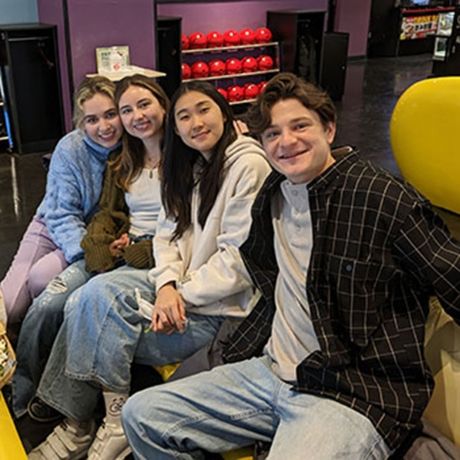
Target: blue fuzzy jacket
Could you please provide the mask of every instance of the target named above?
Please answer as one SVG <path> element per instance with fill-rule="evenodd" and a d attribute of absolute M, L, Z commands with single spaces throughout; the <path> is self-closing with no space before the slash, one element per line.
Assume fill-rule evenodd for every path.
<path fill-rule="evenodd" d="M 108 149 L 92 141 L 80 130 L 74 130 L 63 137 L 57 145 L 53 153 L 47 178 L 46 193 L 37 210 L 37 217 L 44 221 L 53 241 L 63 252 L 66 260 L 69 264 L 83 257 L 83 251 L 80 245 L 82 238 L 86 233 L 86 226 L 96 209 L 101 191 L 104 172 L 108 155 L 114 148 Z"/>

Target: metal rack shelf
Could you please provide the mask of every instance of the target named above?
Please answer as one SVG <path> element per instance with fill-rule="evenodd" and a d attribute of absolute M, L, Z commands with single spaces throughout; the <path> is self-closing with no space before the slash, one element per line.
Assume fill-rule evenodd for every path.
<path fill-rule="evenodd" d="M 269 42 L 267 43 L 259 43 L 243 45 L 229 46 L 218 47 L 195 49 L 190 49 L 182 50 L 182 54 L 197 54 L 217 52 L 227 51 L 231 52 L 232 51 L 237 51 L 247 49 L 251 49 L 268 47 L 273 46 L 278 46 L 278 42 Z"/>
<path fill-rule="evenodd" d="M 227 74 L 218 76 L 204 77 L 199 78 L 187 79 L 181 80 L 184 82 L 196 81 L 200 80 L 205 81 L 214 80 L 233 79 L 242 77 L 255 76 L 269 74 L 273 73 L 277 73 L 281 70 L 279 68 L 275 68 L 269 70 L 243 73 L 231 74 Z"/>

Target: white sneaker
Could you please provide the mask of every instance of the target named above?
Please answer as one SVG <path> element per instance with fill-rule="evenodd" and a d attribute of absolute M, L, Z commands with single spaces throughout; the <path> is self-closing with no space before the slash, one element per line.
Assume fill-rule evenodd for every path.
<path fill-rule="evenodd" d="M 122 460 L 131 453 L 131 450 L 121 424 L 106 423 L 104 420 L 96 433 L 96 437 L 89 450 L 88 455 L 88 460 Z"/>
<path fill-rule="evenodd" d="M 92 443 L 95 435 L 96 427 L 94 420 L 90 422 L 87 432 L 83 433 L 65 420 L 61 424 L 57 426 L 44 442 L 30 452 L 28 456 L 28 460 L 79 460 L 86 457 L 88 450 Z"/>

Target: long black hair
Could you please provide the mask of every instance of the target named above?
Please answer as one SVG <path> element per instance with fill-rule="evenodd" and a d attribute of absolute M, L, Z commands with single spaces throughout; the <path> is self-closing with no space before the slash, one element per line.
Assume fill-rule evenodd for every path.
<path fill-rule="evenodd" d="M 208 215 L 213 206 L 225 175 L 224 167 L 225 157 L 225 149 L 236 140 L 237 134 L 234 125 L 234 118 L 230 106 L 214 86 L 207 82 L 199 81 L 193 81 L 182 84 L 172 96 L 170 110 L 167 116 L 165 135 L 164 160 L 162 164 L 162 173 L 161 192 L 163 204 L 167 217 L 173 219 L 177 224 L 172 239 L 175 240 L 181 237 L 191 224 L 191 204 L 192 192 L 195 185 L 199 185 L 200 203 L 198 214 L 199 224 L 204 227 Z M 175 119 L 175 107 L 179 98 L 185 94 L 192 91 L 202 93 L 214 101 L 220 109 L 224 120 L 224 132 L 214 148 L 209 161 L 203 161 L 199 173 L 199 177 L 194 176 L 194 165 L 201 157 L 200 152 L 186 145 L 177 133 Z"/>

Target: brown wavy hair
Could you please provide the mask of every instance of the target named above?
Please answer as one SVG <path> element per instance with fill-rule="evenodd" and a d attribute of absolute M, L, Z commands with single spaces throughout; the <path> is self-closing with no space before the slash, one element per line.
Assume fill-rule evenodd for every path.
<path fill-rule="evenodd" d="M 145 148 L 143 142 L 139 139 L 129 134 L 125 131 L 122 138 L 122 144 L 121 153 L 113 160 L 108 164 L 114 173 L 116 183 L 123 191 L 128 191 L 129 186 L 140 174 L 144 166 L 144 160 Z M 136 86 L 147 89 L 158 101 L 160 105 L 165 111 L 165 122 L 169 107 L 169 100 L 163 89 L 152 79 L 143 75 L 137 74 L 125 77 L 117 83 L 115 93 L 115 102 L 118 107 L 121 98 L 130 86 Z"/>
<path fill-rule="evenodd" d="M 336 109 L 328 94 L 313 84 L 305 81 L 294 74 L 285 72 L 277 75 L 270 80 L 264 90 L 250 108 L 245 116 L 245 120 L 251 132 L 260 138 L 261 134 L 271 125 L 271 110 L 274 105 L 281 100 L 292 99 L 296 99 L 300 101 L 304 107 L 317 113 L 324 128 L 327 128 L 329 123 L 335 123 L 337 118 Z"/>

